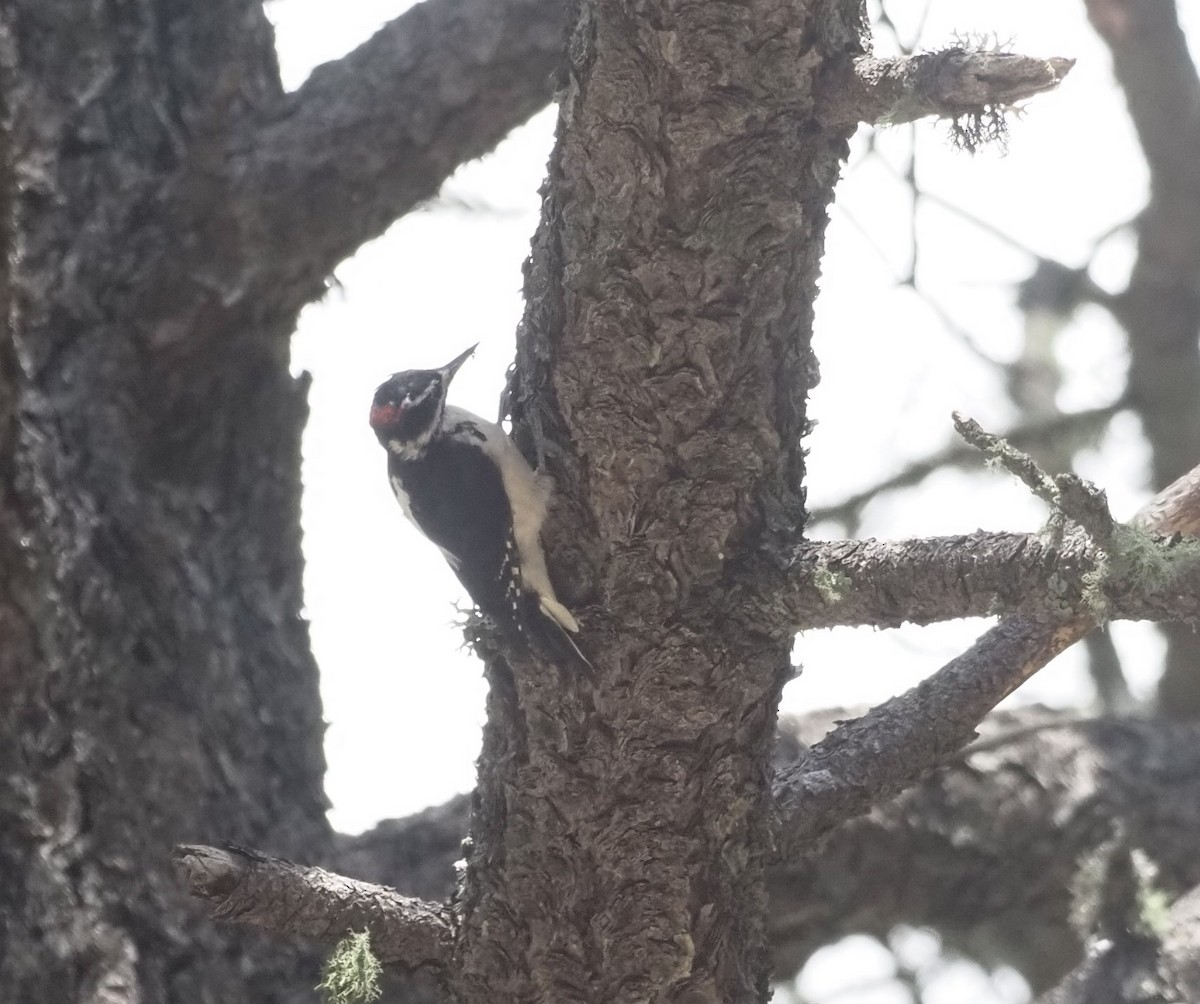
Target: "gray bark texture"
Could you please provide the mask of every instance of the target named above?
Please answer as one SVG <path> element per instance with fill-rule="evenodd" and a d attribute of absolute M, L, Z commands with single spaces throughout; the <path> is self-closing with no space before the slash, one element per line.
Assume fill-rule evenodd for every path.
<path fill-rule="evenodd" d="M 570 39 L 558 141 L 528 272 L 526 310 L 511 401 L 515 420 L 559 447 L 547 460 L 562 494 L 546 538 L 571 604 L 581 616 L 598 678 L 567 687 L 554 667 L 490 665 L 491 692 L 462 904 L 460 959 L 449 975 L 461 1000 L 750 1002 L 766 995 L 765 919 L 770 755 L 778 694 L 791 673 L 787 628 L 749 630 L 748 608 L 728 598 L 802 523 L 804 398 L 817 373 L 808 344 L 826 213 L 850 129 L 824 129 L 813 113 L 819 67 L 861 54 L 862 26 L 857 2 L 643 5 L 603 1 L 582 5 Z"/>
<path fill-rule="evenodd" d="M 180 1001 L 247 996 L 270 1002 L 314 981 L 287 949 L 264 951 L 262 939 L 204 923 L 186 902 L 167 858 L 172 845 L 191 834 L 309 853 L 326 846 L 320 706 L 300 603 L 298 436 L 305 414 L 304 387 L 286 374 L 287 341 L 294 316 L 254 297 L 232 303 L 210 290 L 204 309 L 181 318 L 173 308 L 204 287 L 199 277 L 175 290 L 163 287 L 159 269 L 196 241 L 195 218 L 168 197 L 169 183 L 259 105 L 279 100 L 271 33 L 258 3 L 119 5 L 52 0 L 12 1 L 0 6 L 4 115 L 5 307 L 0 387 L 0 621 L 3 633 L 0 712 L 0 893 L 5 921 L 0 959 L 0 997 L 13 1001 Z"/>
<path fill-rule="evenodd" d="M 818 373 L 809 342 L 828 205 L 857 119 L 964 113 L 962 93 L 1002 102 L 1055 86 L 1068 61 L 1001 59 L 992 93 L 970 55 L 872 62 L 858 0 L 684 4 L 606 0 L 429 0 L 290 94 L 283 94 L 261 1 L 0 0 L 0 1001 L 104 1003 L 311 1002 L 318 969 L 312 945 L 254 934 L 247 923 L 319 941 L 367 925 L 387 961 L 436 969 L 435 979 L 389 991 L 392 1000 L 718 1003 L 765 1000 L 770 951 L 787 967 L 858 915 L 841 902 L 811 931 L 769 909 L 769 884 L 815 898 L 807 861 L 864 834 L 886 808 L 847 825 L 952 756 L 992 705 L 1094 619 L 1071 608 L 1009 622 L 922 686 L 822 740 L 777 777 L 772 763 L 777 707 L 797 618 L 784 606 L 764 617 L 763 584 L 787 579 L 803 525 L 805 398 Z M 302 306 L 321 295 L 333 267 L 546 102 L 559 64 L 560 130 L 527 274 L 527 306 L 508 401 L 520 441 L 547 466 L 560 488 L 545 538 L 565 600 L 580 616 L 595 675 L 570 675 L 479 641 L 492 689 L 467 839 L 460 825 L 464 804 L 348 842 L 325 823 L 321 708 L 302 610 L 298 472 L 306 385 L 288 374 L 289 339 Z M 1010 810 L 1002 763 L 962 791 Z M 394 877 L 407 854 L 415 871 L 398 894 L 363 884 Z M 244 926 L 213 922 L 187 894 L 189 887 Z M 447 903 L 446 848 L 466 862 Z M 305 866 L 333 862 L 362 882 Z M 933 826 L 937 809 L 917 807 L 913 819 Z M 879 749 L 898 753 L 873 773 Z"/>

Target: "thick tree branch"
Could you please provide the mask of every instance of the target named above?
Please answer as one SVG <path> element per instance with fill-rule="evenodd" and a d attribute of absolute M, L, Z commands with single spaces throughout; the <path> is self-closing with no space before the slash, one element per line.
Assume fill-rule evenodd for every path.
<path fill-rule="evenodd" d="M 354 930 L 370 930 L 374 952 L 381 961 L 410 968 L 425 966 L 445 967 L 453 952 L 453 934 L 450 911 L 441 905 L 402 896 L 393 889 L 350 879 L 316 868 L 302 868 L 290 862 L 243 849 L 180 845 L 172 856 L 195 896 L 210 902 L 215 917 L 254 925 L 278 933 L 333 941 Z"/>
<path fill-rule="evenodd" d="M 1118 532 L 1118 546 L 1125 540 L 1140 558 L 1161 560 L 1159 576 L 1149 575 L 1143 561 L 1122 561 L 1115 547 L 1107 554 L 1080 532 L 1055 539 L 1050 533 L 992 533 L 887 541 L 871 539 L 805 543 L 795 550 L 788 571 L 761 583 L 761 622 L 764 627 L 786 620 L 795 630 L 857 625 L 892 627 L 905 623 L 927 624 L 965 617 L 1068 613 L 1102 607 L 1104 618 L 1193 622 L 1200 618 L 1200 551 L 1173 540 L 1156 541 L 1132 530 Z"/>
<path fill-rule="evenodd" d="M 240 140 L 226 166 L 232 201 L 231 218 L 241 220 L 247 255 L 239 278 L 260 287 L 297 284 L 311 295 L 336 265 L 364 242 L 382 233 L 393 221 L 433 194 L 457 166 L 492 149 L 504 136 L 551 100 L 553 70 L 561 52 L 564 32 L 564 6 L 555 0 L 439 0 L 414 6 L 344 58 L 317 68 L 307 82 Z"/>
<path fill-rule="evenodd" d="M 999 533 L 887 542 L 871 540 L 803 543 L 795 548 L 785 569 L 766 569 L 754 583 L 760 627 L 787 623 L 795 630 L 842 625 L 869 624 L 880 627 L 995 614 L 1042 616 L 1095 615 L 1101 619 L 1146 619 L 1190 622 L 1200 613 L 1200 569 L 1195 545 L 1175 538 L 1155 543 L 1145 531 L 1195 537 L 1200 529 L 1200 471 L 1197 467 L 1145 504 L 1134 520 L 1135 527 L 1114 527 L 1101 495 L 1070 474 L 1048 478 L 1034 470 L 1026 473 L 1032 483 L 1045 479 L 1044 494 L 1071 523 L 1085 522 L 1090 530 L 1084 533 L 1068 525 L 1036 534 Z"/>
<path fill-rule="evenodd" d="M 1096 625 L 1096 618 L 1085 614 L 1063 619 L 1048 617 L 1019 617 L 1000 622 L 965 652 L 908 692 L 882 704 L 860 718 L 842 725 L 810 750 L 797 766 L 781 773 L 775 786 L 783 833 L 781 849 L 784 856 L 805 852 L 812 841 L 842 822 L 895 795 L 972 738 L 976 726 L 993 707 L 1049 661 Z M 1200 477 L 1192 471 L 1141 511 L 1136 522 L 1154 532 L 1168 534 L 1193 523 L 1200 500 Z"/>
<path fill-rule="evenodd" d="M 948 118 L 981 113 L 994 107 L 1011 105 L 1057 87 L 1074 64 L 1074 60 L 1058 57 L 1042 59 L 1010 53 L 970 50 L 957 48 L 896 58 L 861 57 L 853 61 L 852 68 L 842 68 L 821 95 L 826 103 L 822 114 L 839 123 L 901 124 L 929 116 Z"/>
<path fill-rule="evenodd" d="M 395 887 L 406 895 L 437 901 L 448 899 L 452 893 L 454 879 L 453 862 L 463 854 L 462 843 L 468 831 L 471 795 L 463 794 L 411 816 L 383 821 L 364 833 L 351 836 L 337 835 L 332 859 L 328 863 L 332 870 L 366 881 Z"/>
<path fill-rule="evenodd" d="M 1196 467 L 1177 479 L 1143 505 L 1135 516 L 1134 523 L 1156 530 L 1185 536 L 1200 537 L 1200 467 Z"/>
<path fill-rule="evenodd" d="M 916 782 L 925 772 L 970 741 L 980 720 L 997 704 L 1054 657 L 1079 639 L 1096 622 L 1086 616 L 1064 621 L 1023 617 L 1001 622 L 967 650 L 910 691 L 889 700 L 858 719 L 840 725 L 792 767 L 780 773 L 775 786 L 781 825 L 780 851 L 784 857 L 805 852 L 835 826 L 866 811 Z"/>

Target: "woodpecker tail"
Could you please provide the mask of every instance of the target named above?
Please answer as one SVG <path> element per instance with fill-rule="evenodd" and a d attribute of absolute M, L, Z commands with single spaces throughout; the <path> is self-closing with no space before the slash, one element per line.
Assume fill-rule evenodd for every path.
<path fill-rule="evenodd" d="M 580 649 L 571 635 L 557 622 L 543 617 L 544 628 L 540 634 L 556 664 L 570 664 L 577 665 L 589 673 L 594 672 L 594 667 Z"/>
<path fill-rule="evenodd" d="M 526 593 L 527 602 L 523 604 L 521 632 L 537 654 L 559 666 L 575 665 L 589 672 L 595 668 L 580 649 L 571 635 L 579 630 L 578 623 L 570 611 L 554 598 Z"/>
<path fill-rule="evenodd" d="M 555 598 L 540 593 L 538 599 L 541 613 L 555 622 L 566 632 L 579 633 L 579 625 L 572 613 Z"/>

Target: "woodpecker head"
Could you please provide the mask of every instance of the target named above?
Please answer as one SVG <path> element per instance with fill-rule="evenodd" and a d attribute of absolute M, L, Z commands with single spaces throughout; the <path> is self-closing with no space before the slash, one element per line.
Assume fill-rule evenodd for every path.
<path fill-rule="evenodd" d="M 370 424 L 383 446 L 391 452 L 405 459 L 413 459 L 421 454 L 439 427 L 442 420 L 449 384 L 459 368 L 473 353 L 478 345 L 473 345 L 445 366 L 431 370 L 410 370 L 394 374 L 377 389 L 370 412 Z"/>

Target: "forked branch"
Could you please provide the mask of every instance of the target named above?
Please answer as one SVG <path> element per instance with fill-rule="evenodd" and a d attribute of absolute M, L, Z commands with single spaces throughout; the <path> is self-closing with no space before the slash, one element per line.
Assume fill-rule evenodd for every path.
<path fill-rule="evenodd" d="M 778 778 L 775 791 L 781 823 L 783 856 L 811 848 L 812 841 L 842 822 L 897 794 L 974 737 L 976 726 L 993 707 L 1056 656 L 1096 626 L 1097 616 L 1085 611 L 1067 618 L 1024 616 L 1007 619 L 983 635 L 969 650 L 957 657 L 913 689 L 890 700 L 857 719 L 839 726 Z M 1134 522 L 1142 528 L 1161 535 L 1191 532 L 1200 522 L 1200 471 L 1198 467 L 1163 491 L 1140 511 Z"/>

